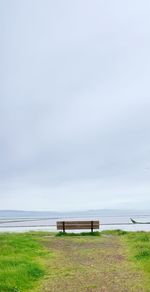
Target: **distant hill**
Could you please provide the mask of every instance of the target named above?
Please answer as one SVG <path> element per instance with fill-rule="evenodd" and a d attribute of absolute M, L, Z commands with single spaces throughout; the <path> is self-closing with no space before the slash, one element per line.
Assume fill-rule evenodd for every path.
<path fill-rule="evenodd" d="M 115 216 L 134 215 L 139 215 L 141 214 L 146 215 L 150 215 L 150 210 L 134 210 L 108 209 L 100 209 L 96 210 L 78 211 L 65 212 L 53 211 L 34 211 L 14 210 L 0 210 L 0 217 L 3 218 L 48 218 L 71 217 L 75 217 L 90 216 L 90 214 L 93 218 L 93 216 L 98 217 L 102 216 L 104 217 Z"/>
<path fill-rule="evenodd" d="M 59 214 L 58 212 L 46 211 L 32 211 L 16 210 L 0 210 L 0 217 L 6 218 L 27 217 L 29 218 L 34 217 L 52 217 L 53 215 L 55 216 Z"/>

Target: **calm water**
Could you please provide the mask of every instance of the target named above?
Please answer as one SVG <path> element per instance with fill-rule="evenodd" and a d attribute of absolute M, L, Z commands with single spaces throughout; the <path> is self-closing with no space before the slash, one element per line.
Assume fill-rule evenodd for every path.
<path fill-rule="evenodd" d="M 56 231 L 56 222 L 59 220 L 100 220 L 100 230 L 115 229 L 120 229 L 130 231 L 150 231 L 150 224 L 130 224 L 131 222 L 130 217 L 137 221 L 144 222 L 150 222 L 150 211 L 137 211 L 131 210 L 133 211 L 111 210 L 96 210 L 98 211 L 74 212 L 58 213 L 52 212 L 54 213 L 48 212 L 8 212 L 10 211 L 4 212 L 0 211 L 0 232 L 21 232 L 35 230 L 52 231 Z"/>

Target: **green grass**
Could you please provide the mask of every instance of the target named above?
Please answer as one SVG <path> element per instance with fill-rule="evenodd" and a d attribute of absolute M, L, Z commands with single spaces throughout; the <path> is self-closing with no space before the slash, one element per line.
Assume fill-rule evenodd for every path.
<path fill-rule="evenodd" d="M 34 292 L 55 291 L 136 291 L 146 292 L 150 291 L 150 233 L 142 232 L 126 232 L 118 229 L 113 231 L 94 232 L 70 233 L 58 233 L 38 232 L 15 234 L 0 234 L 0 292 L 17 292 L 32 291 Z"/>
<path fill-rule="evenodd" d="M 101 234 L 110 235 L 118 235 L 118 236 L 122 235 L 126 235 L 128 232 L 123 230 L 117 229 L 115 230 L 110 230 L 102 231 Z"/>
<path fill-rule="evenodd" d="M 143 271 L 147 278 L 148 279 L 150 279 L 150 233 L 148 232 L 139 232 L 133 233 L 135 232 L 128 232 L 126 238 L 125 243 L 126 243 L 128 247 L 131 260 L 134 261 L 137 266 Z M 149 284 L 150 286 L 150 282 L 149 280 Z"/>
<path fill-rule="evenodd" d="M 5 292 L 15 292 L 31 290 L 31 288 L 35 286 L 36 281 L 43 277 L 45 272 L 43 264 L 43 259 L 48 252 L 45 249 L 39 242 L 38 239 L 40 237 L 40 233 L 35 234 L 29 233 L 24 234 L 0 234 L 0 291 Z"/>
<path fill-rule="evenodd" d="M 95 231 L 93 232 L 86 232 L 74 233 L 60 232 L 56 233 L 56 237 L 61 237 L 59 236 L 65 237 L 63 236 L 68 237 L 73 237 L 71 236 L 75 237 L 79 237 L 82 236 L 80 237 L 85 236 L 101 236 L 101 233 L 99 231 Z"/>

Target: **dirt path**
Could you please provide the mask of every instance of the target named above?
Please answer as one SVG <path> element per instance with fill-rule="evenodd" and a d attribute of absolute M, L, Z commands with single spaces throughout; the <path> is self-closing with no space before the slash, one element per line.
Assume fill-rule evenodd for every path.
<path fill-rule="evenodd" d="M 49 291 L 50 292 L 78 292 L 83 291 L 117 292 L 149 292 L 143 288 L 143 281 L 142 276 L 127 258 L 126 250 L 119 237 L 115 236 L 103 236 L 101 237 L 57 237 L 44 239 L 43 243 L 48 249 L 54 253 L 52 259 L 47 261 L 48 274 L 41 287 L 38 291 L 43 292 Z"/>

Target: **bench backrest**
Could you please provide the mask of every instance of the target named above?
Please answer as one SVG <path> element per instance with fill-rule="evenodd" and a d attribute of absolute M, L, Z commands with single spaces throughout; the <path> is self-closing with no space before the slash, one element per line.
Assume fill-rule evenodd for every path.
<path fill-rule="evenodd" d="M 57 230 L 64 230 L 62 231 L 69 230 L 74 230 L 87 229 L 91 229 L 92 232 L 95 229 L 99 229 L 99 221 L 58 221 L 57 224 Z"/>

